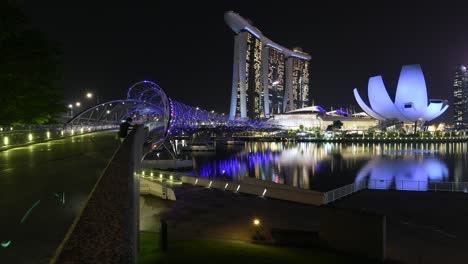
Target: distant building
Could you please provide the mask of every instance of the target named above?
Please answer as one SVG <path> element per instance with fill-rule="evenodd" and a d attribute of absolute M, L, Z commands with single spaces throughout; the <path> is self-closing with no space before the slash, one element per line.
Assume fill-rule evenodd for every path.
<path fill-rule="evenodd" d="M 386 121 L 394 119 L 407 123 L 412 123 L 421 125 L 438 117 L 447 110 L 448 104 L 446 100 L 436 99 L 428 99 L 426 85 L 423 73 L 419 64 L 412 65 L 404 65 L 401 70 L 394 102 L 390 97 L 384 84 L 381 76 L 375 76 L 370 78 L 368 84 L 368 95 L 370 107 L 365 103 L 359 94 L 358 90 L 354 88 L 354 96 L 360 107 L 370 116 L 381 121 Z"/>
<path fill-rule="evenodd" d="M 454 128 L 458 130 L 463 129 L 468 129 L 468 72 L 464 65 L 458 65 L 455 71 L 453 84 L 454 106 Z"/>
<path fill-rule="evenodd" d="M 378 127 L 378 120 L 369 116 L 363 112 L 354 114 L 349 114 L 341 110 L 337 111 L 338 110 L 326 112 L 321 106 L 311 106 L 300 109 L 298 109 L 274 116 L 267 121 L 269 123 L 274 124 L 284 129 L 299 129 L 301 126 L 307 129 L 315 129 L 326 130 L 329 125 L 333 125 L 333 122 L 338 120 L 342 122 L 343 124 L 342 130 L 351 131 L 364 131 Z"/>
<path fill-rule="evenodd" d="M 232 11 L 227 11 L 224 17 L 227 24 L 236 34 L 234 41 L 234 53 L 233 74 L 231 96 L 230 119 L 251 119 L 268 118 L 274 115 L 309 106 L 309 61 L 311 57 L 300 48 L 288 49 L 270 40 L 248 21 Z"/>

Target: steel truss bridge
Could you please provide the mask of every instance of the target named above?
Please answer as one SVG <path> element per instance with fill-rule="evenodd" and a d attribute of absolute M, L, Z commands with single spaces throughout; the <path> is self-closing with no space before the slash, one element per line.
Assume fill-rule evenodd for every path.
<path fill-rule="evenodd" d="M 135 84 L 128 89 L 126 99 L 116 100 L 105 102 L 86 109 L 76 115 L 67 122 L 66 126 L 70 128 L 77 126 L 84 127 L 102 126 L 104 125 L 117 128 L 122 121 L 127 117 L 131 117 L 136 124 L 142 124 L 149 128 L 149 138 L 155 146 L 162 143 L 167 139 L 186 133 L 190 134 L 199 130 L 211 128 L 239 131 L 251 129 L 254 130 L 270 130 L 275 129 L 274 125 L 261 121 L 250 121 L 232 120 L 226 115 L 190 106 L 174 100 L 167 96 L 165 92 L 155 83 L 150 81 L 145 80 Z"/>

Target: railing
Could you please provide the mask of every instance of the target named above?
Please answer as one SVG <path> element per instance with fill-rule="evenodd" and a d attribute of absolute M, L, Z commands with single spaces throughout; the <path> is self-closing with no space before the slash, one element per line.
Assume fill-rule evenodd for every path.
<path fill-rule="evenodd" d="M 8 149 L 14 147 L 36 143 L 82 134 L 98 131 L 100 131 L 117 128 L 117 126 L 106 125 L 98 126 L 69 126 L 65 127 L 61 124 L 59 125 L 38 125 L 16 126 L 0 127 L 0 150 Z"/>
<path fill-rule="evenodd" d="M 324 193 L 324 203 L 327 204 L 361 190 L 365 189 L 388 190 L 411 191 L 437 191 L 460 192 L 468 193 L 468 182 L 443 182 L 427 181 L 405 180 L 398 180 L 372 179 L 370 180 L 365 180 L 343 186 L 339 188 Z"/>
<path fill-rule="evenodd" d="M 333 190 L 324 193 L 324 204 L 326 204 L 334 201 L 341 198 L 352 194 L 363 189 L 367 189 L 367 185 L 365 181 L 349 184 Z"/>

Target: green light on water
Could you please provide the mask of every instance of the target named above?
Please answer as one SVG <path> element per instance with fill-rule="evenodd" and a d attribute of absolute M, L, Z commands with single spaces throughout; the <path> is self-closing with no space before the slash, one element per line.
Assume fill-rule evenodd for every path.
<path fill-rule="evenodd" d="M 3 248 L 7 248 L 9 245 L 10 247 L 10 245 L 12 241 L 10 240 L 6 242 L 2 242 L 1 245 Z"/>
<path fill-rule="evenodd" d="M 50 137 L 50 132 L 48 130 L 46 133 L 47 138 L 49 139 Z"/>
<path fill-rule="evenodd" d="M 33 140 L 33 136 L 30 132 L 28 135 L 28 140 L 31 141 Z"/>
<path fill-rule="evenodd" d="M 9 143 L 9 139 L 6 135 L 3 140 L 4 144 L 4 145 L 8 145 Z"/>

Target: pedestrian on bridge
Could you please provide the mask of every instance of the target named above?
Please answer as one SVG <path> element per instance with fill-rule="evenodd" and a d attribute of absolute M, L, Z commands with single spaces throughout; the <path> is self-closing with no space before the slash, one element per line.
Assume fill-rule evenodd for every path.
<path fill-rule="evenodd" d="M 129 128 L 133 128 L 134 127 L 131 123 L 133 118 L 129 117 L 127 118 L 126 119 L 124 123 L 123 121 L 120 125 L 118 135 L 120 139 L 121 142 L 123 142 L 128 133 Z"/>

